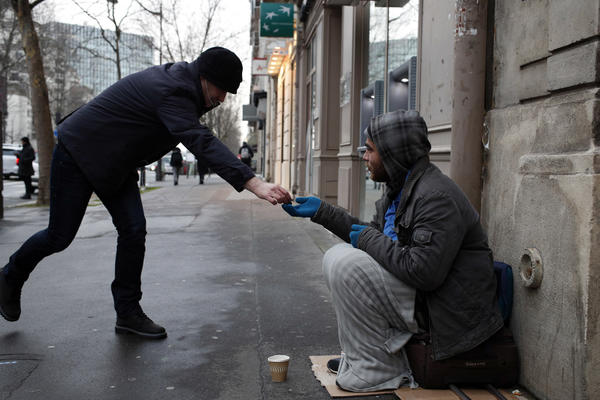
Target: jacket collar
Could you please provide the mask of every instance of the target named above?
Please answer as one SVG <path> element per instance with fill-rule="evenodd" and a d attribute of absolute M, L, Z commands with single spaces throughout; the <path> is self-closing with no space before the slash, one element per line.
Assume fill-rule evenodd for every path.
<path fill-rule="evenodd" d="M 408 200 L 412 194 L 414 188 L 416 184 L 422 176 L 427 168 L 430 164 L 428 156 L 422 156 L 415 164 L 411 170 L 411 173 L 408 178 L 404 186 L 399 207 L 399 209 L 403 212 L 406 207 Z"/>
<path fill-rule="evenodd" d="M 393 185 L 391 182 L 387 184 L 386 191 L 386 208 L 393 201 L 402 189 L 402 193 L 399 206 L 397 210 L 397 216 L 404 212 L 406 206 L 416 184 L 422 176 L 425 171 L 430 164 L 429 157 L 427 156 L 423 156 L 416 162 L 410 170 L 410 173 L 406 179 L 406 173 L 402 176 L 402 180 L 396 179 Z"/>

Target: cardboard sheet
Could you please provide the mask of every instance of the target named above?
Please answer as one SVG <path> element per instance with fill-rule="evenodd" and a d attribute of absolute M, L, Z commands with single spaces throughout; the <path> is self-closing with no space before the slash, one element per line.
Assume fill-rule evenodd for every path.
<path fill-rule="evenodd" d="M 316 378 L 327 391 L 332 398 L 357 397 L 387 394 L 392 394 L 394 391 L 386 391 L 370 392 L 358 393 L 345 391 L 339 388 L 335 383 L 336 375 L 328 371 L 327 367 L 327 363 L 330 359 L 340 357 L 340 355 L 328 355 L 326 356 L 311 356 L 309 357 L 312 363 L 312 370 Z"/>
<path fill-rule="evenodd" d="M 459 397 L 455 393 L 448 389 L 446 390 L 431 390 L 419 388 L 420 389 L 400 388 L 393 392 L 400 400 L 459 400 Z M 473 400 L 497 400 L 497 398 L 486 390 L 480 389 L 471 389 L 461 388 L 462 391 Z M 515 396 L 512 395 L 510 391 L 499 389 L 499 390 L 507 400 L 518 400 Z"/>
<path fill-rule="evenodd" d="M 344 391 L 335 385 L 336 375 L 328 371 L 326 362 L 333 358 L 340 357 L 340 355 L 328 355 L 326 356 L 309 356 L 312 363 L 312 370 L 316 378 L 327 391 L 332 398 L 357 397 L 378 395 L 394 393 L 400 400 L 460 400 L 458 396 L 449 389 L 445 390 L 411 389 L 406 387 L 400 388 L 394 391 L 385 391 L 358 393 Z M 474 389 L 460 388 L 473 400 L 497 400 L 495 396 L 483 389 Z M 518 398 L 512 395 L 510 391 L 498 389 L 508 400 L 518 400 Z"/>

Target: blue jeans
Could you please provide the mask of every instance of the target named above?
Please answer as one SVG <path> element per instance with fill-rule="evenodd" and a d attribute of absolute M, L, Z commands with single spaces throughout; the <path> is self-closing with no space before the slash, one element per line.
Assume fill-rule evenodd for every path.
<path fill-rule="evenodd" d="M 93 188 L 81 170 L 75 163 L 63 145 L 59 143 L 55 148 L 52 161 L 50 188 L 51 193 L 49 223 L 47 228 L 31 236 L 11 257 L 4 270 L 6 278 L 10 283 L 21 284 L 26 281 L 36 266 L 43 258 L 66 249 L 74 239 L 85 213 Z M 118 315 L 124 316 L 140 309 L 139 302 L 142 296 L 141 287 L 141 275 L 145 251 L 146 223 L 136 178 L 133 173 L 126 181 L 118 193 L 106 199 L 100 198 L 111 216 L 118 233 L 115 269 L 115 278 L 111 286 L 115 309 Z"/>

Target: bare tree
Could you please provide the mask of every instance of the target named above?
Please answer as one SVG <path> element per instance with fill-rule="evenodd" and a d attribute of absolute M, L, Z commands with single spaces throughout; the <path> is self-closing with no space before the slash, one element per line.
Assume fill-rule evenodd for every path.
<path fill-rule="evenodd" d="M 50 112 L 49 102 L 44 70 L 43 60 L 38 38 L 32 15 L 32 9 L 46 0 L 36 0 L 30 3 L 29 0 L 11 0 L 11 5 L 17 17 L 23 47 L 26 57 L 31 90 L 30 95 L 32 109 L 34 130 L 37 137 L 38 147 L 39 176 L 37 205 L 47 205 L 50 201 L 49 179 L 50 175 L 50 166 L 54 142 Z"/>
<path fill-rule="evenodd" d="M 141 13 L 137 21 L 147 31 L 154 31 L 154 36 L 161 36 L 157 49 L 168 63 L 194 59 L 209 46 L 218 44 L 222 46 L 233 42 L 246 33 L 242 30 L 235 32 L 225 31 L 218 20 L 222 0 L 206 0 L 198 3 L 198 12 L 183 7 L 179 0 L 136 0 L 137 4 L 146 13 Z M 181 15 L 186 15 L 185 21 L 194 21 L 185 23 L 182 19 Z M 147 17 L 151 18 L 157 23 L 151 24 Z M 164 30 L 162 26 L 168 26 L 169 30 Z"/>
<path fill-rule="evenodd" d="M 212 110 L 200 118 L 201 122 L 212 130 L 214 135 L 222 141 L 233 153 L 237 153 L 240 141 L 241 132 L 238 125 L 239 121 L 239 113 L 240 107 L 234 99 L 226 98 L 226 100 L 218 107 Z"/>
<path fill-rule="evenodd" d="M 25 54 L 17 52 L 17 43 L 20 38 L 18 28 L 18 21 L 11 5 L 10 0 L 0 0 L 0 75 L 7 79 L 8 72 L 23 59 L 24 55 Z"/>
<path fill-rule="evenodd" d="M 168 62 L 189 61 L 195 59 L 202 51 L 214 45 L 227 46 L 234 43 L 245 33 L 241 29 L 237 32 L 225 32 L 219 20 L 222 0 L 206 0 L 199 3 L 199 15 L 189 15 L 191 11 L 182 9 L 179 0 L 136 0 L 140 8 L 146 12 L 140 14 L 140 22 L 147 30 L 151 26 L 158 26 L 158 32 L 161 38 L 158 49 L 164 60 Z M 200 120 L 211 129 L 217 137 L 229 147 L 235 154 L 238 150 L 241 133 L 239 127 L 239 114 L 240 106 L 238 100 L 228 97 L 223 104 L 203 116 Z M 194 22 L 186 25 L 179 17 L 185 12 L 189 16 L 186 20 Z M 149 23 L 148 19 L 142 16 L 154 18 L 154 24 Z M 166 31 L 162 29 L 163 25 L 170 28 Z"/>
<path fill-rule="evenodd" d="M 108 20 L 109 29 L 102 23 L 100 15 L 92 10 L 92 5 L 85 5 L 81 2 L 77 0 L 72 0 L 75 5 L 85 14 L 95 22 L 99 29 L 101 38 L 109 45 L 113 53 L 114 57 L 107 57 L 102 53 L 91 47 L 84 48 L 88 51 L 95 57 L 107 59 L 115 63 L 118 81 L 122 78 L 122 71 L 123 51 L 121 47 L 121 42 L 123 31 L 123 25 L 126 20 L 135 13 L 132 7 L 135 3 L 134 0 L 130 0 L 126 9 L 122 15 L 118 16 L 115 7 L 118 0 L 105 0 L 106 4 L 106 13 L 105 15 Z M 96 4 L 95 0 L 92 4 Z"/>
<path fill-rule="evenodd" d="M 15 43 L 17 40 L 18 26 L 16 16 L 13 11 L 9 0 L 0 0 L 0 137 L 3 143 L 5 140 L 5 133 L 7 101 L 7 88 L 8 74 L 9 70 L 14 64 Z M 0 180 L 0 218 L 3 218 L 3 198 L 2 196 L 3 182 Z M 4 167 L 0 158 L 0 170 Z"/>
<path fill-rule="evenodd" d="M 18 28 L 18 21 L 9 0 L 0 0 L 0 118 L 0 137 L 3 143 L 6 141 L 6 133 L 7 101 L 9 73 L 21 62 L 25 54 L 21 51 L 18 51 L 18 43 L 20 39 Z M 2 166 L 0 160 L 0 167 Z"/>

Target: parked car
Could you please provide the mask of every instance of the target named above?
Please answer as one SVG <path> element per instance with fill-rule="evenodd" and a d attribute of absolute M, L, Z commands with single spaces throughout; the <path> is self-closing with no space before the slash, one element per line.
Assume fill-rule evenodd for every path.
<path fill-rule="evenodd" d="M 17 145 L 7 144 L 3 144 L 2 156 L 3 158 L 3 175 L 4 179 L 18 176 L 18 169 L 17 158 L 15 153 L 21 149 L 21 147 Z"/>
<path fill-rule="evenodd" d="M 170 164 L 170 155 L 166 155 L 168 156 L 163 156 L 162 160 L 162 173 L 165 174 L 173 174 L 172 167 Z M 151 171 L 153 172 L 155 171 L 157 166 L 157 162 L 154 162 L 146 166 L 146 169 Z"/>
<path fill-rule="evenodd" d="M 3 175 L 4 179 L 14 178 L 18 178 L 18 158 L 16 153 L 21 150 L 22 146 L 18 145 L 10 144 L 3 144 L 2 157 L 3 155 Z M 34 174 L 32 177 L 32 182 L 37 182 L 39 177 L 39 166 L 37 161 L 33 161 L 32 166 L 33 164 Z"/>

